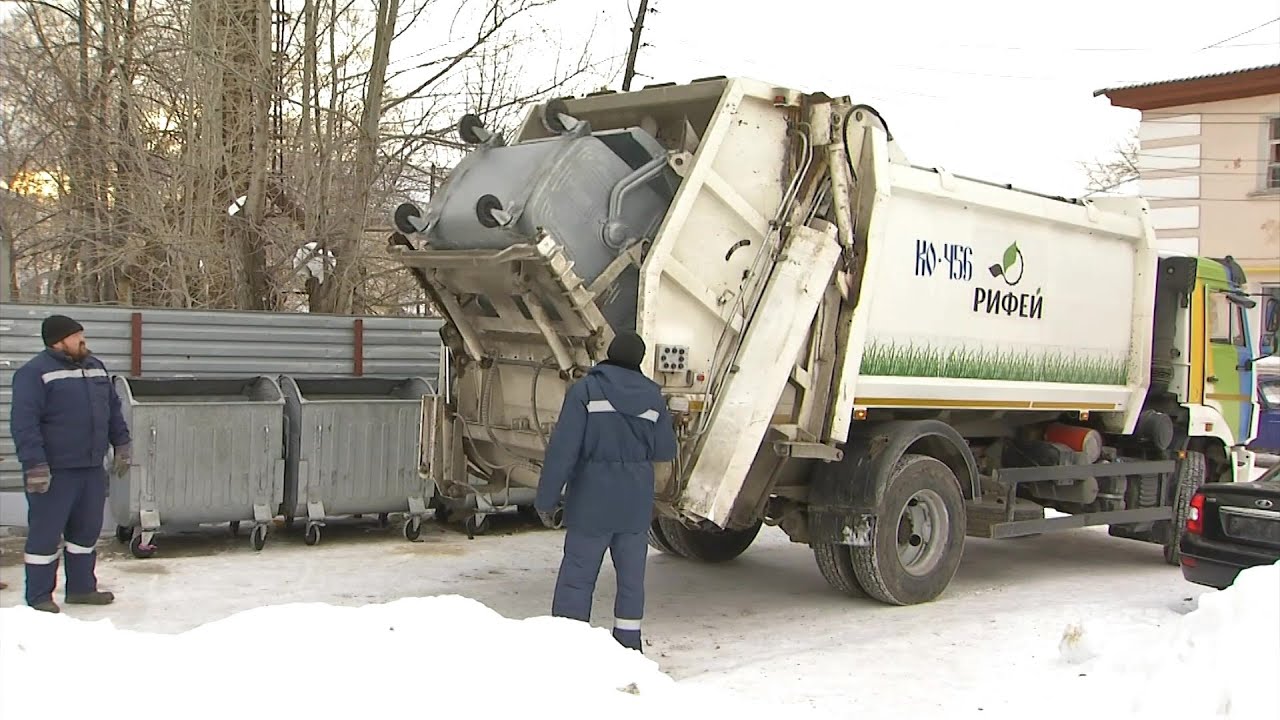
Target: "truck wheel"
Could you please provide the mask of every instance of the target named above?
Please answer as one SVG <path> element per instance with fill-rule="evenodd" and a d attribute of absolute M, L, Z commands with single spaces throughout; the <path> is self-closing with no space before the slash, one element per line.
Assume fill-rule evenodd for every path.
<path fill-rule="evenodd" d="M 659 520 L 656 517 L 651 524 L 648 533 L 648 542 L 649 546 L 665 554 L 673 555 L 679 557 L 680 555 L 671 545 L 663 533 Z"/>
<path fill-rule="evenodd" d="M 812 546 L 816 562 L 824 578 L 835 589 L 851 597 L 864 598 L 868 595 L 859 581 L 853 567 L 849 546 L 841 544 L 825 544 Z"/>
<path fill-rule="evenodd" d="M 1207 470 L 1207 460 L 1203 453 L 1195 451 L 1188 451 L 1185 458 L 1177 465 L 1176 484 L 1174 499 L 1174 518 L 1164 546 L 1164 557 L 1167 563 L 1176 566 L 1180 564 L 1180 553 L 1179 546 L 1185 531 L 1185 525 L 1191 499 L 1195 492 L 1205 481 Z"/>
<path fill-rule="evenodd" d="M 911 605 L 930 601 L 941 595 L 955 574 L 961 558 L 966 531 L 965 507 L 959 484 L 953 471 L 938 459 L 922 455 L 907 454 L 894 466 L 877 517 L 870 547 L 851 546 L 849 550 L 854 572 L 863 589 L 876 600 L 895 605 Z"/>
<path fill-rule="evenodd" d="M 677 555 L 693 560 L 709 563 L 717 563 L 729 561 L 739 556 L 751 545 L 758 533 L 762 524 L 759 520 L 752 527 L 742 530 L 728 530 L 712 532 L 696 530 L 686 527 L 678 521 L 663 517 L 658 520 L 662 535 Z"/>

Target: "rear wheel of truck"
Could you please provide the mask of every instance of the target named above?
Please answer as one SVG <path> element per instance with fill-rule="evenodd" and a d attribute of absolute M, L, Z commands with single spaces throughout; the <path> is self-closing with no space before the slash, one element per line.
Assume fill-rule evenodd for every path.
<path fill-rule="evenodd" d="M 1207 460 L 1203 452 L 1187 451 L 1186 457 L 1177 464 L 1176 486 L 1174 492 L 1174 517 L 1164 545 L 1164 557 L 1167 563 L 1175 566 L 1180 565 L 1180 555 L 1179 546 L 1185 531 L 1185 526 L 1191 499 L 1195 492 L 1205 481 L 1207 473 Z"/>
<path fill-rule="evenodd" d="M 877 518 L 870 546 L 850 546 L 849 551 L 854 572 L 863 589 L 876 600 L 895 605 L 911 605 L 930 601 L 941 595 L 955 574 L 962 556 L 966 530 L 964 500 L 955 474 L 947 465 L 932 457 L 910 454 L 903 456 L 892 470 Z"/>
<path fill-rule="evenodd" d="M 688 528 L 675 520 L 663 517 L 658 519 L 661 535 L 675 554 L 693 560 L 710 563 L 726 562 L 739 556 L 751 545 L 763 524 L 759 521 L 750 527 L 742 530 L 705 531 Z"/>
<path fill-rule="evenodd" d="M 663 533 L 659 519 L 655 518 L 651 523 L 648 533 L 648 542 L 649 546 L 665 554 L 673 555 L 679 557 L 680 555 L 670 544 Z"/>
<path fill-rule="evenodd" d="M 824 578 L 835 589 L 851 597 L 865 598 L 867 595 L 854 570 L 849 546 L 840 544 L 813 545 L 815 560 Z"/>

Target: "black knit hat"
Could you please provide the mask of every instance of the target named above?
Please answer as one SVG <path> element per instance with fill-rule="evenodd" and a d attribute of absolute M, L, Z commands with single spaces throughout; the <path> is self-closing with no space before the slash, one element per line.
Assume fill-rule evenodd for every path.
<path fill-rule="evenodd" d="M 607 353 L 608 360 L 613 364 L 639 371 L 646 352 L 645 342 L 636 333 L 619 333 L 610 344 Z"/>
<path fill-rule="evenodd" d="M 84 330 L 83 326 L 72 318 L 62 315 L 52 315 L 43 320 L 41 331 L 43 340 L 46 347 L 50 347 L 73 334 Z"/>

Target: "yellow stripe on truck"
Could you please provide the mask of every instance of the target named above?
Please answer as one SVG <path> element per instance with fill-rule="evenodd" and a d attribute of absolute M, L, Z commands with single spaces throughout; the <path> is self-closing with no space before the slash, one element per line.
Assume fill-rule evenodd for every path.
<path fill-rule="evenodd" d="M 868 398 L 855 398 L 854 407 L 900 407 L 925 408 L 1015 409 L 1022 410 L 1042 409 L 1047 410 L 1116 411 L 1120 406 L 1114 403 L 1063 402 L 986 400 L 966 399 L 910 398 Z"/>
<path fill-rule="evenodd" d="M 1190 370 L 1189 377 L 1188 402 L 1192 404 L 1204 404 L 1204 373 L 1207 342 L 1206 315 L 1206 293 L 1203 281 L 1197 280 L 1191 305 Z"/>

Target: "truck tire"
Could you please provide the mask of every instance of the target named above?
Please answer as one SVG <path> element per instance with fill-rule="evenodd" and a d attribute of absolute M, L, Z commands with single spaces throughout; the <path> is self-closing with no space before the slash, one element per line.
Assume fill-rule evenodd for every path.
<path fill-rule="evenodd" d="M 763 524 L 758 520 L 752 527 L 742 530 L 727 530 L 712 532 L 691 529 L 675 520 L 663 517 L 658 519 L 662 537 L 674 553 L 687 559 L 710 563 L 719 563 L 731 560 L 742 554 L 752 544 Z"/>
<path fill-rule="evenodd" d="M 815 560 L 823 576 L 831 587 L 851 597 L 864 598 L 868 596 L 858 579 L 853 567 L 849 546 L 841 544 L 824 544 L 812 546 Z"/>
<path fill-rule="evenodd" d="M 1207 460 L 1205 454 L 1197 451 L 1187 451 L 1186 456 L 1177 466 L 1176 485 L 1174 499 L 1174 518 L 1163 549 L 1165 561 L 1172 565 L 1180 565 L 1180 556 L 1179 545 L 1184 534 L 1186 521 L 1190 506 L 1190 501 L 1195 492 L 1205 481 L 1207 473 Z"/>
<path fill-rule="evenodd" d="M 655 518 L 651 524 L 648 533 L 648 542 L 649 546 L 665 554 L 681 557 L 671 545 L 663 533 L 659 519 Z"/>
<path fill-rule="evenodd" d="M 882 602 L 895 605 L 912 605 L 931 601 L 941 595 L 955 574 L 961 559 L 966 532 L 966 519 L 964 501 L 956 475 L 947 465 L 932 457 L 909 454 L 902 457 L 892 470 L 878 513 L 871 546 L 850 546 L 849 551 L 854 572 L 863 589 L 872 597 Z"/>

